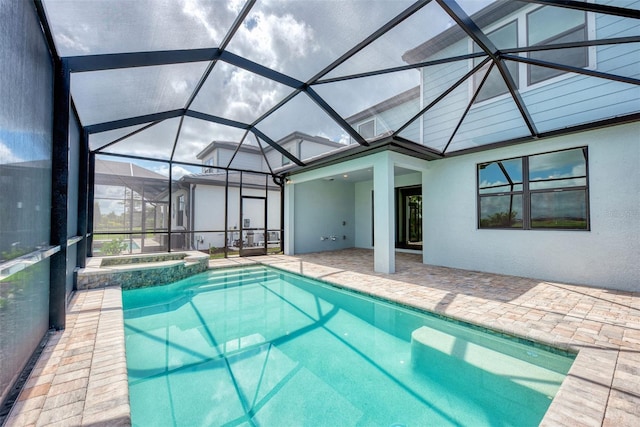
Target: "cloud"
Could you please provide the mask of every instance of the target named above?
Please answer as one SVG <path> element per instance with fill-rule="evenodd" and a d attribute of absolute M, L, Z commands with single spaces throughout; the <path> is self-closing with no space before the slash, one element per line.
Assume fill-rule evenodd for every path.
<path fill-rule="evenodd" d="M 235 14 L 237 14 L 241 11 L 244 6 L 245 2 L 245 0 L 229 0 L 227 4 L 227 9 Z"/>
<path fill-rule="evenodd" d="M 244 130 L 192 118 L 187 116 L 183 122 L 178 143 L 175 150 L 174 160 L 179 161 L 200 164 L 201 160 L 195 156 L 214 140 L 239 142 L 242 137 Z M 171 155 L 180 118 L 173 118 L 160 123 L 108 147 L 104 152 L 168 160 Z M 90 137 L 91 147 L 96 148 L 121 136 L 127 132 L 139 128 L 135 127 L 121 132 L 107 132 Z"/>
<path fill-rule="evenodd" d="M 106 148 L 103 152 L 138 156 L 143 157 L 168 160 L 171 156 L 171 152 L 177 131 L 180 118 L 174 118 L 168 119 L 135 134 Z M 109 137 L 104 140 L 108 141 Z"/>
<path fill-rule="evenodd" d="M 173 165 L 171 169 L 172 177 L 173 180 L 178 180 L 184 176 L 195 172 L 179 165 Z M 153 171 L 164 176 L 169 176 L 169 168 L 168 164 L 164 164 L 157 167 L 152 168 Z"/>
<path fill-rule="evenodd" d="M 257 128 L 276 141 L 296 131 L 302 132 L 311 135 L 323 136 L 333 141 L 340 141 L 346 132 L 312 101 L 310 97 L 303 93 L 296 96 L 264 120 L 257 124 Z"/>
<path fill-rule="evenodd" d="M 515 218 L 522 219 L 523 206 L 522 205 L 522 195 L 514 195 L 510 196 L 506 195 L 505 196 L 493 197 L 482 197 L 480 206 L 481 210 L 480 214 L 481 218 L 486 218 L 498 213 L 510 212 L 515 212 Z"/>
<path fill-rule="evenodd" d="M 126 15 L 107 0 L 93 0 L 90 5 L 79 5 L 72 0 L 47 1 L 47 11 L 66 43 L 68 51 L 99 53 L 117 51 L 137 51 L 192 47 L 214 47 L 225 35 L 238 12 L 244 7 L 246 1 L 236 0 L 226 3 L 197 0 L 158 0 L 158 7 L 150 7 L 146 1 L 124 1 L 127 10 Z M 301 2 L 286 3 L 266 1 L 256 3 L 229 45 L 229 51 L 302 80 L 320 70 L 349 48 L 349 41 L 357 42 L 398 12 L 402 6 L 385 2 L 358 2 L 338 7 L 332 2 L 317 2 L 312 9 Z M 250 124 L 289 94 L 293 89 L 219 61 L 191 108 L 196 110 Z M 88 124 L 143 114 L 140 104 L 119 102 L 129 91 L 120 78 L 100 91 L 93 84 L 82 85 L 81 76 L 74 76 L 73 90 L 83 123 Z M 161 73 L 153 79 L 140 70 L 140 79 L 135 70 L 127 70 L 128 82 L 136 91 L 157 94 L 154 111 L 173 109 L 180 103 L 168 102 L 170 92 L 186 96 L 198 81 L 191 74 L 175 65 L 169 74 Z M 347 140 L 345 133 L 312 102 L 281 115 L 286 130 L 274 132 L 283 136 L 297 129 L 313 135 L 325 135 L 334 140 Z M 237 139 L 229 136 L 232 132 L 206 129 L 205 135 L 197 135 L 185 124 L 177 151 L 182 159 L 187 158 L 187 150 L 192 150 L 191 159 L 213 139 Z M 173 142 L 166 143 L 145 132 L 142 138 L 137 138 L 131 152 L 142 155 L 148 148 L 152 152 L 165 151 Z M 350 20 L 348 16 L 368 16 L 365 20 Z M 170 132 L 160 139 L 173 139 Z M 81 21 L 97 25 L 77 25 Z M 342 99 L 350 104 L 355 99 Z M 96 117 L 87 111 L 96 110 Z"/>
<path fill-rule="evenodd" d="M 193 19 L 206 30 L 212 40 L 220 41 L 222 37 L 220 33 L 220 27 L 213 25 L 213 22 L 210 18 L 212 6 L 206 6 L 198 0 L 185 0 L 182 11 L 185 15 Z"/>
<path fill-rule="evenodd" d="M 79 3 L 75 0 L 45 1 L 47 13 L 52 19 L 57 42 L 65 44 L 64 54 L 122 52 L 214 47 L 224 38 L 234 19 L 245 5 L 246 0 L 232 0 L 226 3 L 206 0 L 123 0 L 115 9 L 111 0 L 95 0 Z M 404 2 L 347 2 L 338 6 L 334 1 L 313 2 L 313 7 L 304 1 L 285 2 L 264 0 L 257 2 L 233 38 L 228 48 L 230 52 L 305 81 L 370 34 L 407 6 Z M 150 76 L 146 69 L 128 70 L 126 80 L 119 75 L 100 90 L 93 80 L 83 86 L 80 75 L 73 78 L 74 97 L 84 125 L 182 107 L 203 72 L 189 72 L 186 65 L 163 66 L 165 70 Z M 289 94 L 292 89 L 247 71 L 219 61 L 190 108 L 245 123 L 251 123 Z M 342 142 L 349 142 L 348 135 L 314 103 L 307 99 L 305 103 L 294 103 L 273 115 L 279 120 L 257 125 L 275 140 L 296 130 Z M 199 163 L 195 156 L 213 140 L 239 140 L 238 129 L 221 126 L 203 126 L 185 118 L 174 159 Z M 395 76 L 373 90 L 367 85 L 357 86 L 363 90 L 349 97 L 338 88 L 332 106 L 341 113 L 351 113 L 402 91 L 416 84 L 417 73 L 411 72 L 406 82 Z M 175 136 L 175 130 L 165 128 L 166 132 L 144 132 L 137 137 L 118 144 L 120 153 L 169 158 Z M 132 92 L 148 95 L 152 102 L 145 107 L 143 102 L 122 102 Z M 388 55 L 402 56 L 395 42 L 403 39 L 404 32 L 390 39 L 391 45 Z M 486 0 L 474 0 L 469 7 L 475 7 Z M 368 68 L 379 68 L 379 63 L 365 63 Z M 403 42 L 411 45 L 423 41 L 410 39 Z M 408 34 L 424 34 L 421 29 Z M 247 143 L 255 143 L 252 135 Z"/>
<path fill-rule="evenodd" d="M 101 216 L 108 215 L 109 213 L 113 213 L 116 215 L 123 215 L 125 211 L 124 208 L 124 204 L 122 201 L 118 201 L 105 199 L 99 199 L 96 195 L 95 203 L 98 203 Z M 122 198 L 122 193 L 118 195 Z"/>
<path fill-rule="evenodd" d="M 405 52 L 414 48 L 444 31 L 454 23 L 448 14 L 435 2 L 431 2 L 387 32 L 333 70 L 325 77 L 334 77 L 406 65 L 402 57 Z M 391 19 L 394 15 L 389 15 L 387 19 Z"/>
<path fill-rule="evenodd" d="M 290 13 L 281 13 L 274 11 L 269 11 L 266 6 L 261 9 L 252 11 L 245 22 L 234 36 L 232 48 L 234 52 L 270 68 L 276 69 L 286 73 L 295 67 L 295 62 L 310 56 L 320 48 L 315 39 L 315 33 L 312 27 L 299 17 L 295 17 Z"/>
<path fill-rule="evenodd" d="M 463 8 L 468 15 L 472 15 L 481 9 L 496 1 L 497 0 L 458 0 L 459 5 Z"/>
<path fill-rule="evenodd" d="M 122 185 L 108 185 L 97 183 L 95 186 L 95 192 L 94 197 L 97 199 L 119 199 L 121 200 L 125 197 L 123 187 L 126 187 L 125 183 L 123 178 Z"/>
<path fill-rule="evenodd" d="M 25 161 L 25 160 L 15 155 L 13 151 L 6 145 L 4 141 L 0 140 L 0 164 L 20 163 Z"/>
<path fill-rule="evenodd" d="M 536 155 L 530 157 L 530 170 L 535 172 L 550 171 L 569 171 L 567 169 L 586 164 L 582 149 L 574 149 L 568 150 Z"/>
<path fill-rule="evenodd" d="M 120 0 L 116 3 L 112 0 L 93 0 L 80 2 L 76 0 L 45 1 L 45 8 L 58 47 L 62 56 L 124 52 L 143 52 L 153 50 L 162 50 L 215 47 L 223 38 L 237 14 L 222 2 L 211 2 L 203 0 Z"/>
<path fill-rule="evenodd" d="M 88 53 L 90 52 L 90 48 L 80 41 L 80 37 L 77 35 L 64 33 L 60 33 L 56 38 L 59 44 L 58 48 L 62 50 L 70 50 L 75 52 Z"/>
<path fill-rule="evenodd" d="M 531 178 L 535 180 L 554 180 L 534 183 L 531 183 L 531 189 L 542 189 L 562 187 L 581 186 L 587 185 L 585 178 L 579 178 L 586 176 L 586 161 L 581 149 L 569 150 L 545 154 L 536 155 L 529 157 L 530 170 Z"/>
<path fill-rule="evenodd" d="M 258 76 L 247 71 L 239 69 L 228 70 L 228 79 L 222 89 L 231 101 L 225 105 L 223 113 L 238 120 L 249 123 L 253 122 L 262 114 L 271 108 L 286 96 L 291 90 L 272 81 Z"/>
<path fill-rule="evenodd" d="M 480 188 L 494 187 L 501 186 L 507 187 L 510 184 L 505 180 L 499 180 L 492 182 L 485 180 L 483 180 L 480 184 Z M 494 188 L 492 191 L 500 192 L 509 191 L 505 188 L 499 190 Z M 519 183 L 515 185 L 522 185 Z"/>
<path fill-rule="evenodd" d="M 533 219 L 564 218 L 586 218 L 586 199 L 584 191 L 575 191 L 573 192 L 564 192 L 558 193 L 554 192 L 536 193 L 532 194 L 531 206 L 531 214 Z"/>
<path fill-rule="evenodd" d="M 351 138 L 348 134 L 344 133 L 345 134 L 342 134 L 340 138 L 337 142 L 341 143 L 342 144 L 347 145 L 352 143 Z"/>
<path fill-rule="evenodd" d="M 213 141 L 224 141 L 239 142 L 244 134 L 244 130 L 188 117 L 183 122 L 180 137 L 175 151 L 174 160 L 189 162 L 198 164 L 202 161 L 196 158 L 197 154 L 209 145 Z"/>
<path fill-rule="evenodd" d="M 216 65 L 207 82 L 192 105 L 192 109 L 237 121 L 245 123 L 251 123 L 287 96 L 293 89 L 234 66 L 219 61 Z"/>
<path fill-rule="evenodd" d="M 183 94 L 187 93 L 190 86 L 188 82 L 184 80 L 175 80 L 170 82 L 170 84 L 176 94 Z"/>
<path fill-rule="evenodd" d="M 350 144 L 351 140 L 350 136 L 346 132 L 341 129 L 337 132 L 333 132 L 332 134 L 328 134 L 324 132 L 317 133 L 312 136 L 317 136 L 328 139 L 335 142 L 341 143 L 346 145 Z M 326 150 L 333 150 L 333 148 L 328 148 L 327 146 Z"/>

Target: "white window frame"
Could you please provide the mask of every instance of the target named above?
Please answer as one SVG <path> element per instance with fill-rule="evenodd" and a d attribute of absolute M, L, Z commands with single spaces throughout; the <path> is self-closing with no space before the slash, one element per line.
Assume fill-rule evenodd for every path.
<path fill-rule="evenodd" d="M 373 123 L 373 135 L 369 138 L 374 138 L 377 134 L 377 129 L 376 122 L 375 118 L 371 118 L 358 124 L 358 132 L 362 137 L 361 128 L 364 126 L 370 124 L 368 123 Z"/>
<path fill-rule="evenodd" d="M 489 27 L 485 31 L 486 35 L 515 23 L 516 27 L 516 39 L 517 46 L 522 46 L 522 26 L 520 20 L 515 17 L 511 17 L 508 19 L 502 20 L 499 24 L 495 24 Z M 470 98 L 474 94 L 479 84 L 485 77 L 483 74 L 477 81 L 473 75 L 471 78 Z M 509 95 L 508 89 L 507 92 L 479 101 L 474 102 L 477 104 L 482 104 L 486 102 L 501 99 Z M 517 89 L 521 89 L 522 64 L 519 64 L 517 69 L 518 73 Z M 473 52 L 474 43 L 470 40 L 469 45 L 470 52 Z M 472 60 L 470 69 L 472 69 L 475 65 Z M 490 63 L 484 66 L 488 68 L 492 65 Z M 495 65 L 492 69 L 496 69 Z"/>
<path fill-rule="evenodd" d="M 483 32 L 489 33 L 502 27 L 515 20 L 517 23 L 518 47 L 525 47 L 528 42 L 527 31 L 527 15 L 532 12 L 543 7 L 553 7 L 551 6 L 545 6 L 533 5 L 528 7 L 523 8 L 519 11 L 483 29 Z M 555 84 L 564 80 L 572 77 L 572 73 L 566 73 L 529 85 L 528 82 L 528 64 L 524 63 L 518 63 L 518 91 L 522 93 L 549 85 Z M 587 39 L 593 41 L 596 37 L 596 20 L 595 13 L 586 11 Z M 597 66 L 596 50 L 596 46 L 588 46 L 587 61 L 588 65 L 584 69 L 595 70 Z M 510 97 L 510 93 L 505 93 L 488 99 L 476 102 L 475 105 L 484 105 L 499 101 Z M 473 78 L 469 78 L 468 91 L 470 100 L 475 92 L 475 83 Z M 468 40 L 468 52 L 473 53 L 473 40 Z M 474 60 L 469 60 L 469 70 L 473 69 L 474 65 Z M 526 53 L 523 53 L 518 55 L 526 58 Z"/>

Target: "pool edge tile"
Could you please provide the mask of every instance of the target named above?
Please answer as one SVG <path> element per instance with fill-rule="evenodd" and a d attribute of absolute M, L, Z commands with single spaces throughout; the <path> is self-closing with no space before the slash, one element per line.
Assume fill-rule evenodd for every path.
<path fill-rule="evenodd" d="M 108 425 L 131 426 L 126 361 L 123 357 L 125 350 L 121 287 L 110 286 L 105 288 L 76 291 L 69 304 L 67 312 L 67 328 L 63 331 L 52 332 L 28 381 L 40 388 L 48 390 L 46 394 L 40 395 L 32 387 L 23 389 L 6 420 L 6 426 L 43 425 Z M 105 392 L 104 378 L 97 372 L 106 368 L 97 362 L 98 356 L 111 361 L 106 367 L 109 371 L 108 384 L 114 385 Z M 83 364 L 77 364 L 78 354 L 91 353 L 91 364 L 87 367 Z M 96 330 L 95 334 L 86 335 L 88 330 Z"/>
<path fill-rule="evenodd" d="M 640 373 L 636 364 L 640 359 L 640 308 L 640 294 L 629 295 L 625 301 L 609 292 L 606 300 L 593 288 L 497 275 L 496 289 L 487 294 L 487 289 L 481 289 L 489 274 L 430 266 L 415 262 L 408 267 L 410 271 L 388 275 L 373 273 L 372 251 L 352 249 L 333 253 L 293 256 L 281 255 L 208 262 L 210 268 L 257 265 L 264 264 L 327 281 L 345 287 L 339 281 L 349 281 L 353 290 L 399 301 L 412 301 L 409 305 L 512 335 L 540 341 L 547 345 L 577 352 L 576 360 L 540 425 L 552 426 L 601 425 L 612 426 L 637 425 L 640 420 L 640 391 L 637 386 Z M 75 291 L 68 308 L 66 330 L 51 333 L 46 347 L 29 379 L 31 386 L 41 386 L 42 390 L 63 378 L 56 370 L 65 357 L 73 357 L 91 349 L 92 361 L 82 412 L 81 424 L 131 425 L 126 367 L 121 287 L 111 286 L 105 288 Z M 6 420 L 6 426 L 36 425 L 55 413 L 42 413 L 48 397 L 35 392 L 32 396 L 24 389 Z M 610 307 L 593 307 L 593 313 L 587 313 L 583 307 L 572 306 L 573 300 L 558 299 L 553 293 L 559 291 L 577 296 L 575 300 L 590 298 Z M 505 298 L 503 294 L 521 286 L 521 282 L 539 282 L 535 287 L 513 299 Z M 91 345 L 83 346 L 82 341 L 88 337 L 87 328 L 97 328 Z M 111 381 L 107 373 L 112 368 L 118 380 Z M 78 421 L 68 413 L 66 421 Z M 600 330 L 593 322 L 606 326 Z M 436 283 L 439 278 L 442 273 L 444 282 Z M 540 318 L 540 309 L 547 313 Z M 100 316 L 90 316 L 97 310 Z"/>

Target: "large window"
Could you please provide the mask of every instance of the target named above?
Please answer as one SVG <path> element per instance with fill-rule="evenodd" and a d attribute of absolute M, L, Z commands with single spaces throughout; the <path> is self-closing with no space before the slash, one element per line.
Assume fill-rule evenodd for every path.
<path fill-rule="evenodd" d="M 478 228 L 531 229 L 558 229 L 589 230 L 587 162 L 587 147 L 579 148 L 478 164 L 477 168 L 478 188 Z"/>
<path fill-rule="evenodd" d="M 582 11 L 564 8 L 544 6 L 527 13 L 521 13 L 507 23 L 492 31 L 487 32 L 487 36 L 499 50 L 519 47 L 534 46 L 541 46 L 584 41 L 588 39 L 587 24 L 587 14 Z M 563 74 L 561 70 L 539 66 L 520 64 L 513 61 L 505 61 L 506 68 L 510 73 L 516 88 L 525 89 L 530 86 Z M 548 62 L 557 63 L 578 68 L 583 68 L 589 66 L 589 52 L 587 47 L 544 50 L 527 53 L 530 58 Z M 481 102 L 507 93 L 508 88 L 499 70 L 494 66 L 474 102 Z M 485 74 L 481 72 L 475 75 L 473 81 L 473 91 L 477 90 Z M 481 52 L 480 48 L 474 42 L 472 50 L 474 53 Z M 479 63 L 485 58 L 475 58 L 474 65 Z M 484 72 L 488 69 L 489 64 L 483 68 Z"/>
<path fill-rule="evenodd" d="M 542 7 L 532 12 L 527 15 L 527 33 L 529 46 L 535 46 L 582 41 L 587 39 L 586 12 L 568 9 L 551 7 Z M 576 48 L 541 51 L 528 53 L 530 58 L 578 67 L 586 67 L 588 63 L 588 47 L 577 47 Z M 564 73 L 562 71 L 550 68 L 528 66 L 528 84 L 531 85 Z"/>
<path fill-rule="evenodd" d="M 481 90 L 475 101 L 478 102 L 504 94 L 508 92 L 508 88 L 500 72 L 497 67 L 493 67 L 491 73 L 487 78 Z M 504 48 L 514 48 L 518 46 L 518 39 L 517 35 L 518 31 L 517 21 L 513 21 L 487 34 L 487 37 L 497 46 Z M 506 65 L 517 87 L 518 85 L 518 64 L 513 62 L 507 62 Z M 490 64 L 488 64 L 482 68 L 482 72 L 476 74 L 474 80 L 474 89 L 478 88 Z M 480 48 L 474 44 L 474 53 L 479 52 Z M 475 65 L 481 62 L 483 58 L 475 59 Z"/>
<path fill-rule="evenodd" d="M 217 171 L 212 167 L 216 165 L 215 164 L 214 157 L 209 157 L 211 158 L 206 159 L 204 163 L 205 167 L 203 167 L 203 173 L 213 173 Z"/>
<path fill-rule="evenodd" d="M 368 121 L 363 123 L 358 126 L 358 132 L 362 137 L 366 139 L 373 138 L 375 135 L 375 122 L 374 120 L 370 120 Z"/>

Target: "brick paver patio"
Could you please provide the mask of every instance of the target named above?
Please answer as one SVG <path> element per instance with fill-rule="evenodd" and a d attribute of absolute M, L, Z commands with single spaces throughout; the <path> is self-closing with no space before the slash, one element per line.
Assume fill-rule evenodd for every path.
<path fill-rule="evenodd" d="M 341 251 L 291 256 L 282 255 L 210 261 L 211 268 L 261 263 L 313 277 L 341 286 L 539 342 L 578 352 L 578 356 L 542 423 L 549 426 L 640 426 L 640 293 L 624 292 L 423 265 L 420 255 L 397 253 L 395 275 L 373 273 L 373 252 L 368 250 L 351 249 Z M 76 292 L 67 315 L 67 330 L 53 334 L 7 420 L 7 426 L 114 426 L 130 424 L 124 341 L 121 292 L 117 286 Z"/>

